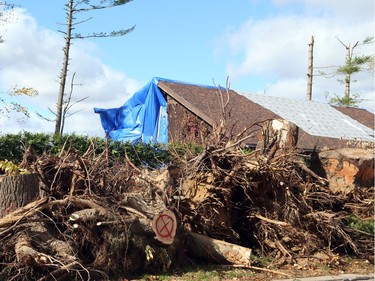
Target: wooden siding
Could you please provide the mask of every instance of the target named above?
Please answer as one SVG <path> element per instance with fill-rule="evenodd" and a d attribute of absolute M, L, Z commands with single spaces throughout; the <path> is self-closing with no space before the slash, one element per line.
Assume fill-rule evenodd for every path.
<path fill-rule="evenodd" d="M 211 129 L 211 128 L 207 123 L 177 102 L 169 96 L 167 96 L 167 103 L 168 125 L 169 130 L 168 134 L 169 142 L 189 142 L 202 143 L 202 141 Z"/>

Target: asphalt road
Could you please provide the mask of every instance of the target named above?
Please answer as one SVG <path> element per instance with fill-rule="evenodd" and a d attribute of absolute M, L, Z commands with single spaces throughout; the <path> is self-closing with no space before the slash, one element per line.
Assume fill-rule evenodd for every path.
<path fill-rule="evenodd" d="M 311 277 L 298 278 L 282 279 L 275 279 L 272 281 L 363 281 L 361 280 L 375 281 L 375 277 L 374 274 L 367 275 L 351 274 L 344 274 L 340 275 L 327 276 Z"/>

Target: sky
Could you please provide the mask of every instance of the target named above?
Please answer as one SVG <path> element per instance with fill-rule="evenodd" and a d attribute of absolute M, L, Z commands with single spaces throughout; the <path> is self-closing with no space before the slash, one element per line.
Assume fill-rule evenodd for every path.
<path fill-rule="evenodd" d="M 129 97 L 156 76 L 195 84 L 224 86 L 228 77 L 231 89 L 244 93 L 252 93 L 306 100 L 308 53 L 308 44 L 314 35 L 314 73 L 318 74 L 319 69 L 327 71 L 345 63 L 345 47 L 338 41 L 351 46 L 369 36 L 374 36 L 374 0 L 203 0 L 178 1 L 162 0 L 134 0 L 122 6 L 88 13 L 81 13 L 76 20 L 75 32 L 83 34 L 95 32 L 106 32 L 135 26 L 134 31 L 122 37 L 112 38 L 74 40 L 71 49 L 67 91 L 70 89 L 71 77 L 75 73 L 72 101 L 76 103 L 71 110 L 72 115 L 66 119 L 65 132 L 105 137 L 98 114 L 94 113 L 93 108 L 116 108 L 124 104 Z M 0 44 L 0 98 L 22 104 L 30 110 L 31 118 L 26 118 L 19 114 L 13 113 L 0 115 L 0 133 L 16 133 L 22 131 L 53 133 L 55 124 L 38 117 L 37 113 L 53 120 L 59 85 L 59 78 L 63 57 L 64 35 L 66 16 L 64 8 L 68 0 L 11 0 L 17 7 L 6 24 L 0 21 L 0 32 L 5 42 Z M 358 93 L 363 101 L 359 106 L 374 113 L 374 72 L 362 72 L 353 76 L 352 93 Z M 313 81 L 313 100 L 326 103 L 328 95 L 343 94 L 345 87 L 336 80 L 344 77 L 328 78 L 316 75 Z M 40 95 L 33 97 L 10 97 L 6 94 L 14 87 L 33 87 Z M 374 54 L 374 45 L 356 47 L 357 54 Z"/>

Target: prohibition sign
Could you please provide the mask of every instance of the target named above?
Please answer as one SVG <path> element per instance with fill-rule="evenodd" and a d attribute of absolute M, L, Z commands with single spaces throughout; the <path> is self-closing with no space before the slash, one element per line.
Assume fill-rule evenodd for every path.
<path fill-rule="evenodd" d="M 172 244 L 173 241 L 175 236 L 176 230 L 176 218 L 173 212 L 169 210 L 167 210 L 157 215 L 153 218 L 152 225 L 153 230 L 155 233 L 158 240 L 165 244 Z"/>

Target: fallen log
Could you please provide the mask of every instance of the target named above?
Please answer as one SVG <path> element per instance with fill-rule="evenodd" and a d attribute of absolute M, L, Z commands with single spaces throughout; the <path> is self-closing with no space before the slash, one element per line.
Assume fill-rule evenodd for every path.
<path fill-rule="evenodd" d="M 374 185 L 374 156 L 373 152 L 374 151 L 356 148 L 342 148 L 340 149 L 323 151 L 319 153 L 319 158 L 326 177 L 329 182 L 329 189 L 334 193 L 350 194 L 355 188 L 370 187 Z"/>
<path fill-rule="evenodd" d="M 248 248 L 242 246 L 211 238 L 210 237 L 191 232 L 186 232 L 187 239 L 189 247 L 188 251 L 196 257 L 216 263 L 225 264 L 232 264 L 246 266 L 250 265 L 252 250 Z"/>
<path fill-rule="evenodd" d="M 68 262 L 72 262 L 77 260 L 72 246 L 68 243 L 67 239 L 62 240 L 52 235 L 50 229 L 47 229 L 44 224 L 40 223 L 33 223 L 29 225 L 29 229 L 25 232 L 36 245 L 42 245 L 50 251 L 56 256 L 64 260 L 64 263 Z"/>
<path fill-rule="evenodd" d="M 36 201 L 30 203 L 25 206 L 24 207 L 14 211 L 14 212 L 8 214 L 2 218 L 0 218 L 0 229 L 6 227 L 9 229 L 9 225 L 13 224 L 15 225 L 23 221 L 27 218 L 32 216 L 38 212 L 50 206 L 58 204 L 65 204 L 67 201 L 67 199 L 61 200 L 50 201 L 49 198 L 43 198 Z"/>
<path fill-rule="evenodd" d="M 16 257 L 17 262 L 21 264 L 30 266 L 37 265 L 41 266 L 46 264 L 50 262 L 50 258 L 47 254 L 41 253 L 37 251 L 31 246 L 31 242 L 29 237 L 23 234 L 18 237 L 17 242 L 15 245 L 15 249 Z"/>
<path fill-rule="evenodd" d="M 156 235 L 156 239 L 165 244 L 169 245 L 173 243 L 175 235 L 176 235 L 177 223 L 176 217 L 174 213 L 173 212 L 169 210 L 165 210 L 165 211 L 159 214 L 155 215 L 152 221 L 152 228 L 154 232 Z"/>

